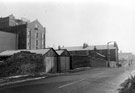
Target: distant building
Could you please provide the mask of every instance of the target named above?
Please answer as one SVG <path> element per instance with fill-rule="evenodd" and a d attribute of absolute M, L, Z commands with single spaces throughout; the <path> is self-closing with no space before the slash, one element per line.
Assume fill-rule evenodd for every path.
<path fill-rule="evenodd" d="M 6 17 L 1 17 L 0 20 L 0 29 L 3 28 L 11 27 L 13 26 L 25 24 L 29 21 L 25 21 L 20 19 L 14 19 L 16 18 L 12 15 L 10 15 Z"/>
<path fill-rule="evenodd" d="M 0 51 L 9 50 L 15 50 L 18 48 L 16 47 L 17 41 L 17 36 L 16 38 L 17 35 L 12 33 L 8 33 L 6 32 L 0 31 Z"/>
<path fill-rule="evenodd" d="M 119 60 L 122 61 L 133 61 L 134 59 L 134 55 L 131 53 L 130 52 L 126 53 L 125 52 L 123 53 L 119 53 Z"/>
<path fill-rule="evenodd" d="M 15 49 L 41 49 L 45 48 L 45 39 L 46 29 L 40 24 L 38 20 L 36 20 L 31 22 L 26 20 L 18 19 L 14 19 L 16 18 L 12 15 L 10 15 L 10 16 L 2 18 L 0 18 L 0 30 L 4 32 L 7 32 L 16 34 L 16 46 L 17 48 Z M 1 45 L 0 47 L 1 49 Z M 6 48 L 5 50 L 7 50 Z"/>
<path fill-rule="evenodd" d="M 71 56 L 72 60 L 72 68 L 81 67 L 87 66 L 96 67 L 117 67 L 118 62 L 119 64 L 118 59 L 118 48 L 117 44 L 109 45 L 107 48 L 107 45 L 103 45 L 89 46 L 87 44 L 83 44 L 83 46 L 69 47 L 61 48 L 63 49 L 67 49 L 69 52 Z"/>
<path fill-rule="evenodd" d="M 109 45 L 109 49 L 108 50 L 107 45 L 97 45 L 95 46 L 90 46 L 82 47 L 84 46 L 70 47 L 66 47 L 63 49 L 67 49 L 70 53 L 72 55 L 81 55 L 94 56 L 95 54 L 96 52 L 96 56 L 97 55 L 102 57 L 103 55 L 103 59 L 104 57 L 107 61 L 108 59 L 108 51 L 110 51 L 110 56 L 109 54 L 110 58 L 110 61 L 118 61 L 118 46 L 113 45 Z M 94 52 L 94 55 L 93 54 Z"/>

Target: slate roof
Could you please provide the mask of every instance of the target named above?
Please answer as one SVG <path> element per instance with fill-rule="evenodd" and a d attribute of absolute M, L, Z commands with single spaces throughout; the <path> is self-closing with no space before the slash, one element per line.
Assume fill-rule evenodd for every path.
<path fill-rule="evenodd" d="M 41 54 L 43 55 L 47 53 L 50 49 L 48 48 L 49 49 L 44 49 L 32 50 L 10 50 L 4 51 L 0 53 L 0 56 L 10 56 L 16 53 L 23 51 L 28 51 L 32 53 Z"/>
<path fill-rule="evenodd" d="M 88 50 L 94 50 L 94 47 L 96 46 L 96 49 L 98 50 L 102 50 L 107 49 L 107 45 L 97 45 L 94 46 L 87 46 L 89 47 L 83 48 L 83 46 L 79 46 L 71 47 L 65 47 L 61 49 L 67 49 L 69 51 L 75 51 Z M 115 49 L 118 48 L 113 46 L 115 45 L 109 45 L 109 49 Z"/>

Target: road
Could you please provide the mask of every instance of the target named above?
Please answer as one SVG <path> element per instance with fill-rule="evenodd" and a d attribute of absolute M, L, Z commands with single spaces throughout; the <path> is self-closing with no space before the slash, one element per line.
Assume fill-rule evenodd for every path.
<path fill-rule="evenodd" d="M 47 78 L 39 80 L 26 82 L 21 83 L 17 84 L 7 85 L 9 86 L 0 87 L 0 93 L 118 93 L 117 89 L 119 88 L 121 83 L 126 79 L 129 77 L 131 72 L 134 72 L 134 68 L 135 66 L 131 66 L 131 67 L 111 68 L 92 68 L 88 70 L 74 73 L 67 74 L 60 76 Z"/>

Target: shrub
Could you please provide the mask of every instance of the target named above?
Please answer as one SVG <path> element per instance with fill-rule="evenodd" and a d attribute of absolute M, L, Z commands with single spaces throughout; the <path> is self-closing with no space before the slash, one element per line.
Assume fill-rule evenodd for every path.
<path fill-rule="evenodd" d="M 18 75 L 33 74 L 41 72 L 43 72 L 45 68 L 42 61 L 43 60 L 43 56 L 39 54 L 32 53 L 25 51 L 21 52 L 15 54 L 9 58 L 5 61 L 4 62 L 0 67 L 3 67 L 1 68 L 0 69 L 0 76 L 3 77 Z"/>
<path fill-rule="evenodd" d="M 119 93 L 135 93 L 135 76 L 132 76 L 132 74 L 130 79 L 129 77 L 126 81 L 125 79 L 125 82 L 121 84 L 121 87 L 123 88 L 118 89 L 119 91 Z"/>

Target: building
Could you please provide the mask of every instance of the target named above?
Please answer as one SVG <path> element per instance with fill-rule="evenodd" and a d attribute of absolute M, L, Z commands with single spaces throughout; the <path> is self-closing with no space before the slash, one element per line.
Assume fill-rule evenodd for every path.
<path fill-rule="evenodd" d="M 26 20 L 18 19 L 14 19 L 16 18 L 12 15 L 10 15 L 10 16 L 2 18 L 0 18 L 0 30 L 4 32 L 7 32 L 16 34 L 16 46 L 17 48 L 15 49 L 41 49 L 45 48 L 45 39 L 46 29 L 40 24 L 38 20 L 33 21 L 31 22 Z M 7 50 L 6 48 L 5 50 Z"/>
<path fill-rule="evenodd" d="M 59 72 L 65 72 L 69 70 L 70 70 L 70 54 L 66 49 L 62 49 L 60 50 L 56 50 L 57 54 L 59 55 L 58 60 L 58 66 Z"/>
<path fill-rule="evenodd" d="M 128 64 L 132 64 L 134 60 L 134 55 L 132 53 L 128 52 L 123 52 L 125 53 L 120 52 L 119 55 L 119 60 L 122 65 Z"/>
<path fill-rule="evenodd" d="M 16 19 L 12 14 L 6 17 L 1 17 L 0 20 L 0 29 L 3 28 L 12 27 L 13 26 L 25 24 L 29 21 L 28 20 L 18 19 Z"/>
<path fill-rule="evenodd" d="M 108 46 L 106 45 L 102 45 L 90 46 L 86 45 L 73 47 L 66 47 L 62 49 L 67 49 L 71 55 L 72 57 L 72 63 L 73 63 L 77 64 L 79 66 L 77 63 L 80 63 L 80 66 L 83 66 L 83 65 L 86 66 L 87 65 L 88 66 L 101 67 L 99 66 L 104 67 L 116 67 L 116 66 L 118 62 L 118 47 L 115 43 L 113 46 L 113 44 Z M 86 65 L 85 65 L 83 64 L 86 63 Z M 79 60 L 76 59 L 81 59 Z M 73 65 L 75 64 L 71 64 Z"/>
<path fill-rule="evenodd" d="M 70 53 L 70 54 L 74 55 L 78 54 L 76 55 L 86 55 L 90 56 L 93 55 L 94 52 L 98 53 L 97 54 L 97 55 L 101 56 L 99 55 L 104 56 L 106 57 L 102 57 L 106 59 L 104 60 L 108 60 L 108 51 L 110 51 L 110 61 L 118 61 L 118 46 L 113 45 L 109 45 L 109 49 L 108 50 L 107 45 L 96 45 L 94 46 L 88 46 L 86 47 L 82 46 L 70 47 L 66 47 L 62 49 L 67 49 Z"/>
<path fill-rule="evenodd" d="M 133 54 L 131 53 L 126 53 L 128 52 L 124 53 L 119 53 L 119 60 L 124 60 L 128 61 L 133 59 Z"/>
<path fill-rule="evenodd" d="M 4 51 L 0 53 L 0 58 L 1 60 L 5 60 L 15 54 L 23 51 L 26 51 L 31 53 L 42 54 L 43 58 L 43 60 L 42 60 L 44 64 L 45 68 L 45 70 L 43 70 L 47 73 L 51 73 L 49 72 L 54 73 L 58 71 L 58 55 L 54 49 L 52 48 L 45 48 L 47 49 L 42 49 L 30 50 L 24 49 L 26 50 L 10 50 Z"/>
<path fill-rule="evenodd" d="M 0 51 L 9 50 L 13 50 L 17 49 L 16 45 L 17 43 L 17 39 L 16 34 L 4 32 L 2 31 L 0 31 Z"/>

